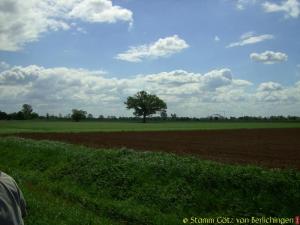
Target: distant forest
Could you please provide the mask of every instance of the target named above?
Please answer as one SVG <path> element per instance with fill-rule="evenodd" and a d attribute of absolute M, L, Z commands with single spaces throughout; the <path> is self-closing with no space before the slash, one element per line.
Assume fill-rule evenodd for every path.
<path fill-rule="evenodd" d="M 77 121 L 81 120 L 90 121 L 136 121 L 140 120 L 140 117 L 126 117 L 122 116 L 120 117 L 114 115 L 106 116 L 100 115 L 96 117 L 91 114 L 83 110 L 73 109 L 69 114 L 65 115 L 60 114 L 58 115 L 51 115 L 47 113 L 46 115 L 39 115 L 38 113 L 34 112 L 32 106 L 28 104 L 24 104 L 21 110 L 17 112 L 9 113 L 4 112 L 0 110 L 0 120 L 66 120 L 70 120 Z M 300 122 L 300 116 L 272 116 L 268 117 L 254 116 L 226 117 L 219 114 L 215 114 L 205 117 L 180 117 L 173 113 L 169 116 L 166 111 L 162 111 L 159 115 L 155 115 L 148 118 L 149 121 L 296 121 Z"/>

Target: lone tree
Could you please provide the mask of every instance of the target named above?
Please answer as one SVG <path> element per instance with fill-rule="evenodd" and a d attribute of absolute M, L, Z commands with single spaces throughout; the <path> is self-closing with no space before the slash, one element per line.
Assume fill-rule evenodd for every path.
<path fill-rule="evenodd" d="M 33 109 L 31 105 L 27 104 L 23 104 L 22 109 L 23 110 L 21 110 L 24 116 L 24 119 L 30 119 L 32 115 Z"/>
<path fill-rule="evenodd" d="M 90 113 L 87 115 L 87 119 L 92 120 L 90 119 L 94 119 L 93 115 Z"/>
<path fill-rule="evenodd" d="M 71 116 L 72 120 L 76 121 L 77 122 L 78 122 L 83 119 L 86 119 L 86 116 L 87 112 L 82 110 L 74 109 L 72 110 L 72 114 Z"/>
<path fill-rule="evenodd" d="M 134 113 L 132 113 L 136 116 L 142 116 L 144 124 L 146 121 L 146 117 L 159 111 L 166 110 L 167 106 L 165 102 L 155 95 L 148 94 L 146 91 L 141 91 L 132 96 L 128 97 L 126 102 L 123 103 L 127 106 L 127 109 L 134 109 Z"/>

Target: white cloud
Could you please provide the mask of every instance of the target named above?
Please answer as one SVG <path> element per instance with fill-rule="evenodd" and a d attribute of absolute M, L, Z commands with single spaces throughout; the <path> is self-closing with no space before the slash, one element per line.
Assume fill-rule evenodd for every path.
<path fill-rule="evenodd" d="M 276 103 L 283 102 L 289 102 L 299 101 L 300 99 L 298 99 L 297 100 L 297 96 L 294 96 L 294 87 L 292 88 L 284 88 L 281 84 L 274 82 L 266 82 L 262 83 L 258 86 L 257 91 L 255 95 L 257 101 L 262 102 L 278 102 Z M 298 98 L 300 97 L 298 93 Z"/>
<path fill-rule="evenodd" d="M 121 7 L 119 6 L 113 6 L 111 1 L 105 0 L 84 0 L 75 5 L 73 9 L 69 12 L 69 16 L 74 18 L 78 18 L 84 21 L 91 22 L 102 22 L 114 23 L 118 21 L 123 21 L 131 23 L 133 22 L 133 18 L 132 17 L 133 13 L 129 10 Z"/>
<path fill-rule="evenodd" d="M 247 32 L 241 35 L 240 38 L 241 39 L 243 39 L 241 40 L 249 38 L 255 35 L 255 32 L 251 31 Z"/>
<path fill-rule="evenodd" d="M 269 13 L 278 12 L 284 12 L 286 18 L 290 17 L 295 18 L 297 18 L 300 14 L 300 2 L 299 4 L 298 0 L 284 0 L 286 1 L 282 1 L 281 4 L 278 4 L 270 2 L 266 2 L 262 4 L 264 10 Z"/>
<path fill-rule="evenodd" d="M 239 41 L 231 43 L 227 46 L 226 46 L 227 48 L 241 46 L 252 44 L 258 43 L 263 41 L 273 39 L 274 37 L 274 36 L 269 34 L 257 35 L 255 36 L 253 32 L 248 32 L 242 35 L 241 36 Z"/>
<path fill-rule="evenodd" d="M 39 1 L 5 0 L 0 1 L 0 50 L 11 51 L 15 51 L 20 49 L 25 43 L 35 41 L 39 38 L 40 34 L 46 32 L 47 30 L 68 29 L 68 25 L 62 21 L 50 18 L 50 13 L 47 9 L 45 2 Z"/>
<path fill-rule="evenodd" d="M 38 79 L 40 75 L 40 71 L 44 68 L 43 67 L 39 67 L 35 65 L 31 65 L 26 67 L 15 66 L 9 69 L 2 72 L 1 71 L 0 81 L 0 85 L 14 85 L 18 86 L 20 85 L 27 84 L 34 81 Z"/>
<path fill-rule="evenodd" d="M 44 105 L 39 110 L 43 112 L 47 110 L 59 112 L 60 109 L 65 112 L 75 107 L 92 108 L 92 111 L 99 108 L 103 109 L 108 114 L 113 112 L 126 113 L 123 103 L 127 96 L 131 95 L 141 90 L 145 90 L 156 94 L 168 102 L 168 105 L 172 108 L 176 108 L 177 104 L 185 102 L 192 98 L 196 97 L 199 102 L 215 102 L 223 98 L 215 96 L 224 94 L 229 91 L 222 92 L 221 89 L 233 88 L 241 90 L 245 88 L 249 85 L 249 81 L 237 80 L 233 79 L 230 69 L 214 70 L 204 74 L 192 73 L 182 70 L 178 70 L 154 74 L 138 75 L 131 78 L 122 79 L 112 78 L 107 78 L 103 71 L 90 71 L 82 69 L 76 69 L 60 67 L 52 68 L 46 68 L 34 65 L 31 65 L 26 67 L 16 66 L 0 73 L 0 106 L 7 107 L 7 104 L 16 105 L 26 102 L 36 105 Z M 15 90 L 13 95 L 9 95 L 11 90 Z"/>
<path fill-rule="evenodd" d="M 256 88 L 252 88 L 253 84 L 249 81 L 235 78 L 230 69 L 226 68 L 213 70 L 203 74 L 190 72 L 183 70 L 178 70 L 153 74 L 142 74 L 126 78 L 110 78 L 105 72 L 61 67 L 47 68 L 34 65 L 24 67 L 20 66 L 14 66 L 0 73 L 0 108 L 5 111 L 16 111 L 24 103 L 32 104 L 35 110 L 40 113 L 69 113 L 72 108 L 82 108 L 96 115 L 102 114 L 107 115 L 131 115 L 131 112 L 126 110 L 123 103 L 126 98 L 140 90 L 144 90 L 157 95 L 167 102 L 169 112 L 175 112 L 179 115 L 186 116 L 204 116 L 212 114 L 217 111 L 226 111 L 236 115 L 247 114 L 256 114 L 264 107 L 270 106 L 269 111 L 261 112 L 263 116 L 265 113 L 274 114 L 275 110 L 287 110 L 283 113 L 292 114 L 299 111 L 300 107 L 300 82 L 290 87 L 285 87 L 279 83 L 267 82 L 261 84 Z"/>
<path fill-rule="evenodd" d="M 275 82 L 268 82 L 262 83 L 258 86 L 257 91 L 255 94 L 256 101 L 261 102 L 265 103 L 263 104 L 269 103 L 273 103 L 272 108 L 273 106 L 273 111 L 274 113 L 277 107 L 277 109 L 284 106 L 290 105 L 290 108 L 296 107 L 300 107 L 299 103 L 300 103 L 300 83 L 298 80 L 293 86 L 287 87 Z"/>
<path fill-rule="evenodd" d="M 220 39 L 217 35 L 214 37 L 214 41 L 219 42 L 220 40 Z"/>
<path fill-rule="evenodd" d="M 153 59 L 162 57 L 166 57 L 182 51 L 184 49 L 188 48 L 189 46 L 184 40 L 175 35 L 172 36 L 158 39 L 156 42 L 146 45 L 142 45 L 134 47 L 129 47 L 131 48 L 127 51 L 123 53 L 119 53 L 116 57 L 116 59 L 122 60 L 130 62 L 140 62 L 147 58 Z"/>
<path fill-rule="evenodd" d="M 236 9 L 240 10 L 244 10 L 245 9 L 247 5 L 254 4 L 256 3 L 256 0 L 236 0 L 236 5 L 235 3 Z"/>
<path fill-rule="evenodd" d="M 132 23 L 132 12 L 119 6 L 113 6 L 111 0 L 64 0 L 48 1 L 32 0 L 28 1 L 18 0 L 0 0 L 0 51 L 15 51 L 19 50 L 27 43 L 36 41 L 45 33 L 51 31 L 66 30 L 71 29 L 72 25 L 74 19 L 80 19 L 87 22 L 114 23 L 114 22 L 121 21 Z"/>
<path fill-rule="evenodd" d="M 259 85 L 257 90 L 260 91 L 268 91 L 266 92 L 274 91 L 278 91 L 283 89 L 282 85 L 278 83 L 274 82 L 265 82 L 263 83 L 262 83 Z"/>
<path fill-rule="evenodd" d="M 225 68 L 225 69 L 218 70 L 214 70 L 207 73 L 202 76 L 201 83 L 202 88 L 203 88 L 206 90 L 215 90 L 220 87 L 225 86 L 226 86 L 232 83 L 232 74 L 230 70 L 230 69 Z"/>
<path fill-rule="evenodd" d="M 287 54 L 280 52 L 266 51 L 262 53 L 252 53 L 250 54 L 250 58 L 254 61 L 261 62 L 265 64 L 272 64 L 287 61 L 288 57 Z"/>

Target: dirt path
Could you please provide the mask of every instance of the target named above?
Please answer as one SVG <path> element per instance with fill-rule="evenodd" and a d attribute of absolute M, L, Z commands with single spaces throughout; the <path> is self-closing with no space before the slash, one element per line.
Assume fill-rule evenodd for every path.
<path fill-rule="evenodd" d="M 192 154 L 204 159 L 209 159 L 223 162 L 249 164 L 255 164 L 270 167 L 292 167 L 300 169 L 300 129 L 245 129 L 241 130 L 220 130 L 198 131 L 142 132 L 123 132 L 73 133 L 31 133 L 17 134 L 21 137 L 36 139 L 45 139 L 85 145 L 91 147 L 125 147 L 137 150 L 142 150 L 172 152 L 179 154 Z"/>

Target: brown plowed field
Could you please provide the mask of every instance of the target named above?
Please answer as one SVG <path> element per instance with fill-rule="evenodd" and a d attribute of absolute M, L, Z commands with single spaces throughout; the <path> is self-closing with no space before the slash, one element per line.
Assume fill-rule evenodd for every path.
<path fill-rule="evenodd" d="M 220 130 L 198 131 L 172 131 L 150 132 L 113 132 L 83 133 L 25 133 L 17 135 L 25 138 L 54 140 L 77 144 L 85 145 L 91 147 L 97 147 L 114 148 L 125 147 L 137 150 L 142 150 L 172 152 L 179 154 L 192 154 L 204 159 L 209 159 L 218 161 L 231 163 L 254 164 L 276 168 L 291 167 L 300 169 L 300 129 L 244 129 L 242 130 Z"/>

